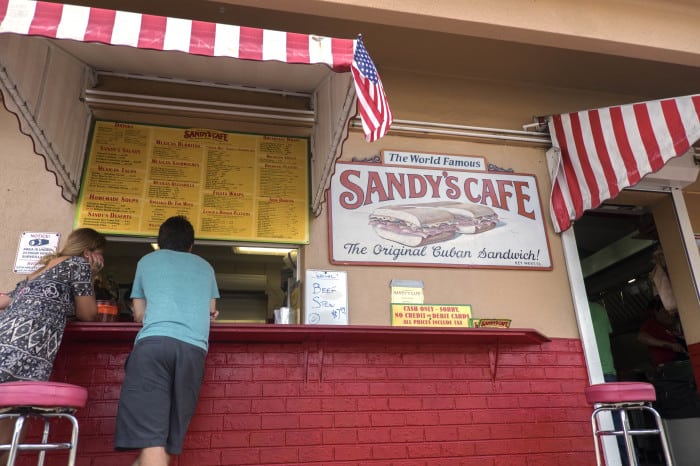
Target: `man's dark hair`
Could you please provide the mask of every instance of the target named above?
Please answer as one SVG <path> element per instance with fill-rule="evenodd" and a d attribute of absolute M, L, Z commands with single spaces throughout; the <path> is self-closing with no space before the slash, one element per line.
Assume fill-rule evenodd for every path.
<path fill-rule="evenodd" d="M 192 225 L 185 216 L 173 216 L 164 221 L 159 228 L 158 241 L 158 245 L 160 249 L 166 249 L 184 252 L 188 252 L 194 243 L 194 229 Z"/>

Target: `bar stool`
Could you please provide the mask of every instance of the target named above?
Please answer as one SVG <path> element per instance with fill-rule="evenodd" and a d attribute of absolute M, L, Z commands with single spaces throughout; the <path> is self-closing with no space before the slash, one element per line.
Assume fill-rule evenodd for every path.
<path fill-rule="evenodd" d="M 6 466 L 13 466 L 19 451 L 39 451 L 38 466 L 43 466 L 46 450 L 69 450 L 68 466 L 74 466 L 76 457 L 79 427 L 77 419 L 73 415 L 76 410 L 85 406 L 87 401 L 87 389 L 67 383 L 24 381 L 0 383 L 0 420 L 15 418 L 13 437 L 10 444 L 0 444 L 0 451 L 10 451 Z M 71 423 L 72 427 L 70 442 L 48 442 L 50 420 L 55 418 L 65 418 Z M 28 418 L 38 418 L 44 421 L 44 427 L 41 443 L 20 443 L 22 428 Z"/>
<path fill-rule="evenodd" d="M 657 399 L 653 384 L 644 382 L 612 382 L 588 386 L 585 390 L 586 400 L 596 406 L 591 417 L 597 465 L 602 466 L 599 442 L 599 437 L 606 435 L 622 436 L 624 438 L 628 457 L 632 466 L 637 466 L 638 462 L 633 441 L 633 435 L 659 435 L 665 460 L 667 466 L 673 465 L 666 436 L 661 418 L 657 411 L 650 404 Z M 652 413 L 657 428 L 652 429 L 640 428 L 631 429 L 627 413 L 634 410 Z M 622 430 L 604 430 L 600 428 L 600 424 L 597 415 L 604 412 L 619 413 L 622 424 Z"/>

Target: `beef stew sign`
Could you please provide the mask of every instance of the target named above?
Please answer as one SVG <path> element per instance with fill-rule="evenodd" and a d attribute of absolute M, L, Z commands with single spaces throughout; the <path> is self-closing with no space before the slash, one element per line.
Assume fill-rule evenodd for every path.
<path fill-rule="evenodd" d="M 403 266 L 498 268 L 551 270 L 551 258 L 536 179 L 533 175 L 506 172 L 470 171 L 389 165 L 360 162 L 338 162 L 329 189 L 330 261 L 335 264 L 373 264 Z"/>

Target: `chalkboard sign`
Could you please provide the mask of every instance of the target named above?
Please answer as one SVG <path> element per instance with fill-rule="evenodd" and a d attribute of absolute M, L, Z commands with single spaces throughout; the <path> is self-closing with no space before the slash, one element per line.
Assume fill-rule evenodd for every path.
<path fill-rule="evenodd" d="M 304 323 L 312 325 L 348 325 L 347 291 L 347 272 L 341 271 L 307 270 L 305 282 Z"/>

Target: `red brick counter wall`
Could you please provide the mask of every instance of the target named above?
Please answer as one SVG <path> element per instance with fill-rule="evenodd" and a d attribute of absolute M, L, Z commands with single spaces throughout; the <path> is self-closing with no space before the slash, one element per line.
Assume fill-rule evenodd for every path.
<path fill-rule="evenodd" d="M 557 339 L 543 344 L 500 345 L 496 361 L 493 344 L 403 344 L 310 342 L 302 343 L 238 343 L 212 342 L 207 361 L 206 377 L 196 415 L 190 427 L 183 454 L 170 464 L 178 466 L 254 465 L 489 466 L 589 466 L 595 463 L 589 420 L 591 409 L 583 396 L 587 378 L 580 340 Z M 81 431 L 77 466 L 131 466 L 135 453 L 113 451 L 112 436 L 124 362 L 132 345 L 128 342 L 63 341 L 53 379 L 89 387 L 89 405 L 78 413 Z M 35 457 L 27 453 L 23 465 Z"/>

